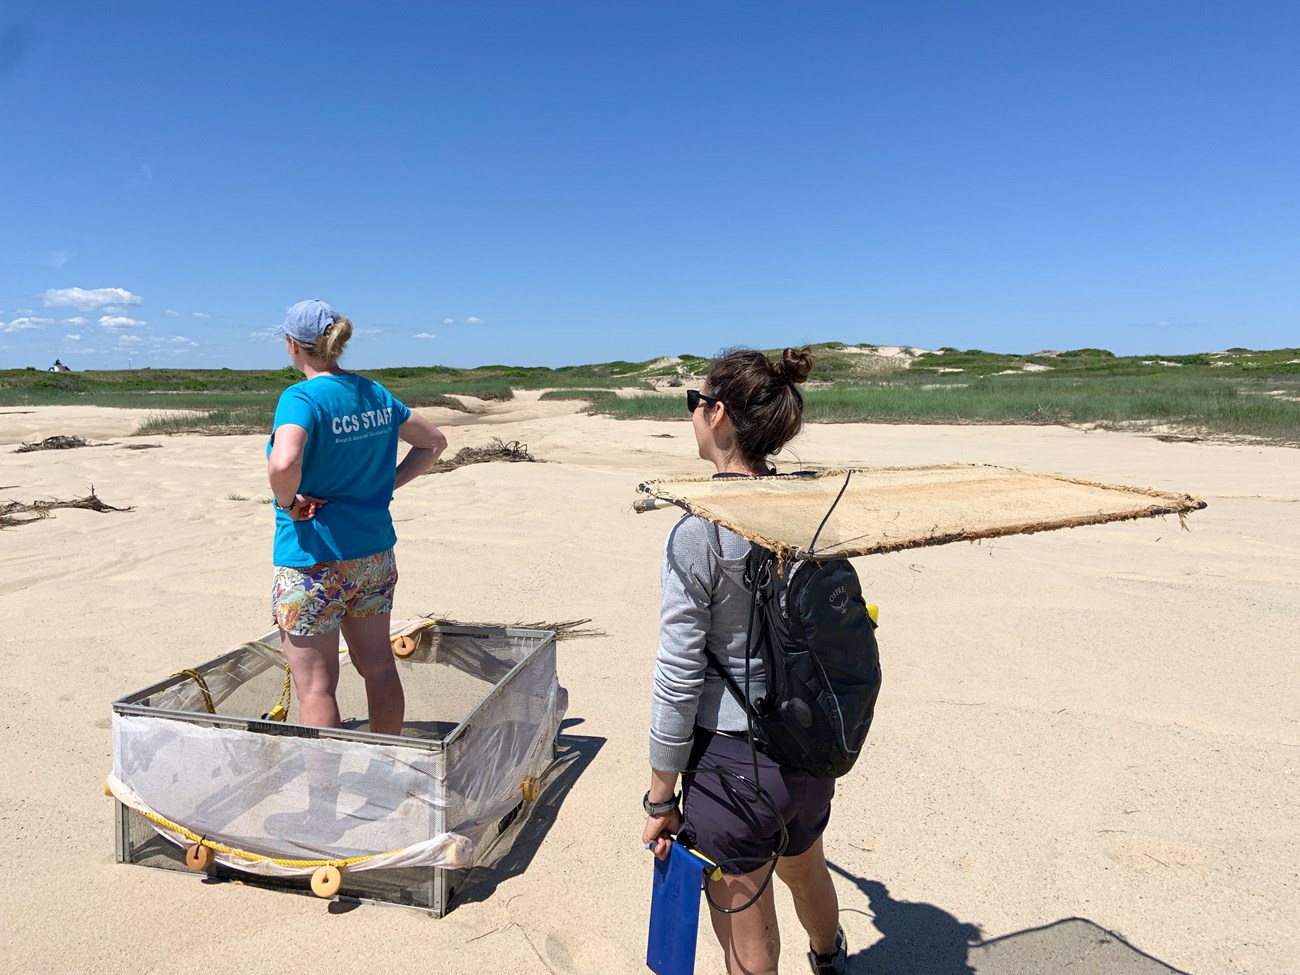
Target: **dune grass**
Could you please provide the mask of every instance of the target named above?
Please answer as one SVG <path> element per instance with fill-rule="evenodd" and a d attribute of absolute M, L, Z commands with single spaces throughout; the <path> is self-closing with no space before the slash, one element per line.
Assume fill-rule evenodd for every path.
<path fill-rule="evenodd" d="M 271 430 L 276 402 L 282 390 L 303 377 L 291 369 L 263 371 L 203 370 L 139 370 L 55 374 L 24 370 L 0 371 L 0 406 L 86 405 L 148 411 L 149 415 L 134 435 L 197 434 L 217 435 L 263 433 Z M 434 367 L 426 369 L 379 370 L 391 391 L 410 407 L 441 407 L 462 412 L 472 411 L 458 397 L 500 401 L 514 398 L 512 387 L 503 382 L 447 381 L 447 372 L 459 376 L 461 371 Z"/>
<path fill-rule="evenodd" d="M 1023 355 L 948 348 L 890 356 L 877 355 L 875 345 L 815 344 L 813 382 L 804 388 L 811 422 L 1030 423 L 1087 424 L 1119 429 L 1148 429 L 1158 426 L 1193 435 L 1234 435 L 1300 445 L 1300 348 L 1259 351 L 1236 349 L 1195 355 L 1118 357 L 1103 349 L 1049 350 Z M 150 414 L 137 433 L 266 433 L 280 392 L 302 377 L 288 367 L 270 371 L 148 369 L 57 374 L 28 369 L 0 371 L 0 408 L 76 404 L 143 410 Z M 711 360 L 695 354 L 635 362 L 621 361 L 554 368 L 489 365 L 465 370 L 436 365 L 364 370 L 411 407 L 438 406 L 472 413 L 465 400 L 509 400 L 517 389 L 545 389 L 542 399 L 586 401 L 588 410 L 622 418 L 685 419 L 683 387 L 699 386 Z M 643 395 L 619 398 L 614 388 L 642 388 Z"/>
<path fill-rule="evenodd" d="M 193 434 L 220 436 L 263 433 L 268 435 L 271 430 L 274 416 L 274 403 L 271 408 L 229 409 L 217 409 L 189 412 L 173 412 L 149 414 L 133 433 L 134 436 Z"/>
<path fill-rule="evenodd" d="M 618 394 L 612 389 L 594 389 L 574 388 L 572 389 L 555 389 L 544 391 L 538 399 L 542 401 L 555 401 L 580 400 L 592 403 L 601 403 L 618 399 Z"/>
<path fill-rule="evenodd" d="M 1089 379 L 1046 379 L 1038 376 L 942 383 L 903 382 L 828 386 L 804 391 L 808 422 L 1043 424 L 1083 424 L 1112 429 L 1150 429 L 1160 426 L 1188 434 L 1249 436 L 1280 443 L 1300 443 L 1300 401 L 1271 395 L 1264 385 L 1167 375 Z M 683 396 L 676 394 L 632 397 L 593 404 L 593 410 L 624 419 L 682 419 L 686 416 Z"/>

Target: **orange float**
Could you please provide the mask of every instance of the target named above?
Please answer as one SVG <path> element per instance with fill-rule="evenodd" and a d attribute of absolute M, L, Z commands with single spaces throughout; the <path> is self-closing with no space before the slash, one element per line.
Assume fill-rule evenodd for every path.
<path fill-rule="evenodd" d="M 212 863 L 214 856 L 212 849 L 199 842 L 186 850 L 186 865 L 191 871 L 198 872 L 206 871 Z"/>
<path fill-rule="evenodd" d="M 411 636 L 402 636 L 394 640 L 392 645 L 394 655 L 400 658 L 406 658 L 412 655 L 415 651 L 417 646 L 417 642 L 415 638 Z"/>
<path fill-rule="evenodd" d="M 520 785 L 524 801 L 534 802 L 540 795 L 541 789 L 541 782 L 539 778 L 534 776 L 525 776 Z"/>
<path fill-rule="evenodd" d="M 327 864 L 316 869 L 311 877 L 311 887 L 314 894 L 322 898 L 331 898 L 340 890 L 342 874 L 339 868 L 331 864 Z"/>

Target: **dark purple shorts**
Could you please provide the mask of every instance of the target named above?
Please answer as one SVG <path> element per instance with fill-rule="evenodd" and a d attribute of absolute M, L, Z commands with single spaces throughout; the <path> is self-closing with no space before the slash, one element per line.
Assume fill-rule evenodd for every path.
<path fill-rule="evenodd" d="M 749 740 L 696 728 L 689 766 L 692 771 L 684 773 L 683 825 L 678 839 L 719 864 L 726 874 L 748 873 L 765 865 L 777 848 L 782 821 L 749 785 L 754 775 Z M 805 772 L 782 766 L 758 753 L 759 785 L 769 794 L 785 822 L 789 840 L 783 855 L 792 856 L 806 852 L 823 832 L 829 820 L 835 780 L 814 777 Z M 735 775 L 709 771 L 720 767 Z M 745 782 L 738 782 L 734 775 L 743 777 Z"/>

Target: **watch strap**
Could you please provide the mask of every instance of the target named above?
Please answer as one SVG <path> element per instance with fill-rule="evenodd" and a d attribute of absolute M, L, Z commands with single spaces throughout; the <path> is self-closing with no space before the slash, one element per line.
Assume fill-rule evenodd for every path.
<path fill-rule="evenodd" d="M 677 809 L 681 798 L 681 792 L 674 795 L 671 799 L 658 802 L 651 802 L 649 796 L 648 790 L 643 798 L 643 807 L 647 815 L 652 816 L 661 816 Z"/>

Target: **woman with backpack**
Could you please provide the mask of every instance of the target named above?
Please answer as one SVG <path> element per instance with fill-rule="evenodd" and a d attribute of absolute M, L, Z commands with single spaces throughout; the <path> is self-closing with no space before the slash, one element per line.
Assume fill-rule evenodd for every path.
<path fill-rule="evenodd" d="M 830 975 L 847 971 L 846 944 L 838 922 L 838 899 L 823 853 L 822 834 L 829 820 L 835 781 L 779 764 L 750 747 L 746 710 L 730 695 L 718 665 L 743 686 L 747 673 L 751 701 L 765 691 L 762 662 L 745 658 L 752 597 L 744 576 L 751 545 L 737 534 L 687 514 L 671 530 L 665 548 L 660 642 L 654 675 L 650 741 L 651 782 L 643 802 L 647 816 L 642 838 L 661 859 L 669 854 L 672 836 L 719 864 L 723 875 L 707 887 L 712 922 L 731 975 L 777 973 L 780 939 L 770 878 L 772 869 L 791 891 L 797 915 L 808 937 L 808 960 L 815 975 Z M 700 458 L 714 466 L 716 477 L 754 477 L 772 474 L 766 459 L 781 450 L 802 428 L 803 400 L 796 386 L 807 378 L 813 362 L 807 349 L 786 348 L 779 363 L 754 350 L 735 350 L 715 360 L 700 389 L 686 392 Z"/>

